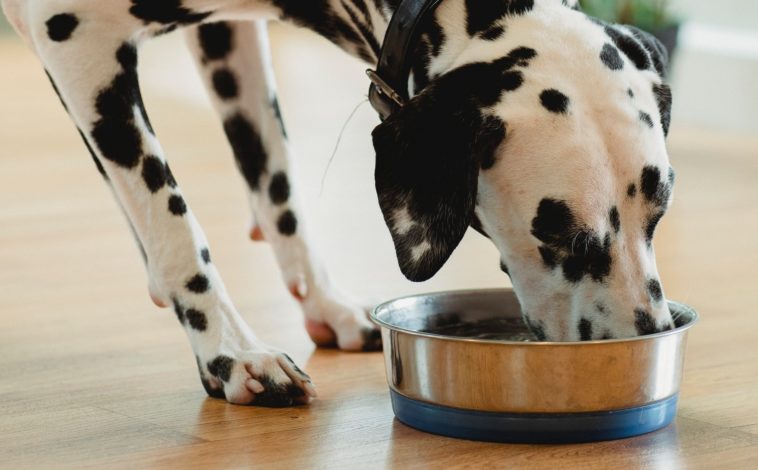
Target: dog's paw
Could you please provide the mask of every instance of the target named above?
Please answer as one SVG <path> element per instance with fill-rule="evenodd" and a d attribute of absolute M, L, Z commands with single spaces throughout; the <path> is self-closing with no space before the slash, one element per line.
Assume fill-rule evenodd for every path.
<path fill-rule="evenodd" d="M 343 350 L 352 351 L 371 351 L 380 350 L 382 346 L 380 331 L 368 318 L 367 309 L 335 296 L 319 295 L 306 297 L 302 302 L 306 320 L 305 324 L 306 330 L 316 345 L 323 347 L 338 347 Z"/>
<path fill-rule="evenodd" d="M 234 404 L 274 407 L 285 407 L 306 404 L 317 395 L 310 377 L 297 366 L 287 354 L 274 351 L 256 351 L 230 354 L 219 354 L 206 359 L 197 357 L 198 368 L 202 384 L 209 396 L 223 399 Z"/>

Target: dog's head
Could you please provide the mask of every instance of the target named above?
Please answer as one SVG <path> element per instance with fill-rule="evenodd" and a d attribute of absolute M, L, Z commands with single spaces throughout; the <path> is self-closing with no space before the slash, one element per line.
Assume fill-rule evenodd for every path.
<path fill-rule="evenodd" d="M 651 242 L 655 227 L 671 201 L 673 177 L 664 141 L 668 129 L 671 103 L 669 89 L 662 81 L 667 59 L 665 50 L 653 37 L 634 28 L 600 24 L 575 11 L 564 9 L 509 21 L 506 34 L 495 40 L 474 37 L 451 69 L 436 78 L 424 90 L 372 132 L 377 155 L 375 175 L 380 206 L 391 233 L 402 272 L 413 281 L 427 280 L 442 267 L 470 225 L 489 237 L 500 251 L 502 266 L 510 275 L 528 325 L 539 338 L 561 341 L 630 337 L 670 328 L 674 325 L 661 289 Z"/>

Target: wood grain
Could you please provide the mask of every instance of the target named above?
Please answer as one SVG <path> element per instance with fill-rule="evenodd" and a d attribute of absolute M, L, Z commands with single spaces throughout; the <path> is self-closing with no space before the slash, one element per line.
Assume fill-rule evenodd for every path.
<path fill-rule="evenodd" d="M 755 310 L 758 255 L 758 139 L 673 128 L 669 150 L 678 173 L 675 204 L 655 239 L 659 266 L 667 296 L 693 305 L 702 313 L 702 323 L 691 331 L 679 416 L 675 424 L 651 435 L 614 442 L 559 446 L 499 445 L 456 440 L 420 433 L 392 419 L 381 355 L 315 350 L 302 329 L 299 312 L 282 285 L 269 247 L 246 240 L 249 218 L 243 190 L 218 123 L 205 101 L 176 37 L 170 36 L 149 47 L 141 61 L 148 109 L 182 188 L 208 234 L 214 258 L 240 311 L 265 340 L 289 351 L 313 376 L 321 396 L 311 406 L 287 409 L 263 409 L 232 406 L 206 397 L 200 386 L 189 346 L 171 311 L 153 308 L 146 293 L 144 269 L 124 222 L 33 57 L 17 40 L 0 38 L 0 63 L 11 65 L 12 73 L 0 73 L 0 436 L 0 468 L 197 468 L 220 467 L 323 468 L 654 468 L 751 469 L 758 463 L 758 317 Z M 274 41 L 282 104 L 297 158 L 296 186 L 306 206 L 314 237 L 336 282 L 358 297 L 385 299 L 412 292 L 507 285 L 492 246 L 472 233 L 435 280 L 415 286 L 402 280 L 376 203 L 372 180 L 373 154 L 368 134 L 377 121 L 367 104 L 348 125 L 321 194 L 320 182 L 340 129 L 352 108 L 366 97 L 362 67 L 322 40 L 285 28 L 275 28 Z"/>

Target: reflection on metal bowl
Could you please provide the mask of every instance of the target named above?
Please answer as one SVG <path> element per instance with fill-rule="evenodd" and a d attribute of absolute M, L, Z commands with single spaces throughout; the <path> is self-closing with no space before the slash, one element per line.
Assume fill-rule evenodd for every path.
<path fill-rule="evenodd" d="M 697 320 L 697 313 L 689 307 L 673 302 L 668 302 L 678 328 L 657 334 L 625 339 L 576 342 L 538 342 L 533 339 L 521 319 L 519 304 L 511 289 L 455 291 L 405 297 L 382 304 L 373 311 L 372 318 L 381 327 L 387 375 L 395 413 L 399 420 L 413 427 L 438 434 L 480 440 L 511 442 L 573 442 L 615 439 L 649 432 L 667 426 L 675 415 L 684 359 L 687 331 Z"/>

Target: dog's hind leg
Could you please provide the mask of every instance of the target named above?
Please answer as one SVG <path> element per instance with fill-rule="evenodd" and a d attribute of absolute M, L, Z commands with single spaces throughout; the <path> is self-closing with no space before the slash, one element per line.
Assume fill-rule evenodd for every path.
<path fill-rule="evenodd" d="M 221 118 L 239 168 L 245 180 L 254 217 L 250 238 L 270 241 L 278 260 L 285 283 L 292 294 L 301 304 L 305 316 L 306 328 L 314 342 L 323 345 L 331 343 L 348 350 L 373 349 L 380 347 L 379 331 L 367 320 L 365 310 L 347 300 L 332 287 L 307 237 L 305 225 L 288 168 L 291 163 L 285 130 L 278 105 L 269 50 L 266 22 L 222 22 L 206 24 L 187 30 L 187 38 L 214 105 Z"/>
<path fill-rule="evenodd" d="M 204 234 L 185 201 L 169 169 L 160 145 L 151 127 L 141 99 L 137 76 L 137 48 L 140 38 L 147 37 L 163 27 L 134 16 L 127 2 L 55 1 L 33 1 L 26 3 L 16 19 L 43 63 L 65 107 L 85 139 L 100 170 L 110 183 L 144 250 L 152 294 L 157 304 L 172 304 L 194 350 L 203 384 L 208 393 L 234 403 L 282 406 L 307 402 L 315 393 L 308 377 L 286 355 L 267 346 L 255 336 L 232 305 L 219 275 L 211 260 Z M 182 21 L 199 21 L 203 16 L 180 11 Z"/>

